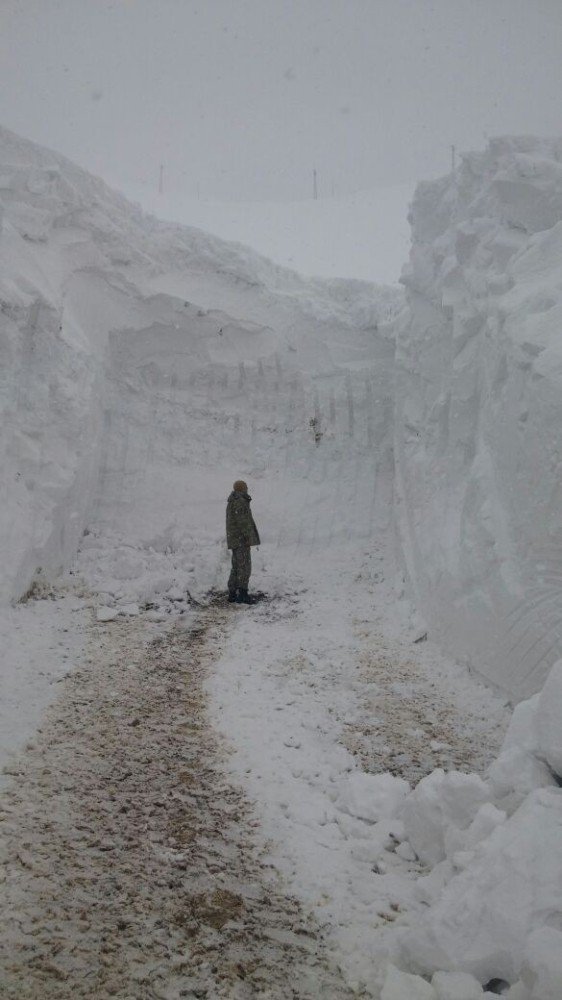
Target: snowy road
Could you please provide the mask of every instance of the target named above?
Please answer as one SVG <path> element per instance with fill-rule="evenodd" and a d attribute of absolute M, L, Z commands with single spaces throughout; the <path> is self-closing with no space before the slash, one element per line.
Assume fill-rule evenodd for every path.
<path fill-rule="evenodd" d="M 75 672 L 32 747 L 11 770 L 16 780 L 2 802 L 2 995 L 7 998 L 130 997 L 134 998 L 217 997 L 346 997 L 352 995 L 331 965 L 317 925 L 281 887 L 278 877 L 256 848 L 253 829 L 258 822 L 244 797 L 224 774 L 224 748 L 206 721 L 202 679 L 224 644 L 229 626 L 227 611 L 209 608 L 188 629 L 179 626 L 148 643 L 143 623 L 113 625 L 107 633 L 94 624 L 90 631 L 90 647 L 98 652 L 95 669 Z"/>
<path fill-rule="evenodd" d="M 387 960 L 394 956 L 401 930 L 417 922 L 421 910 L 415 882 L 427 871 L 402 850 L 403 827 L 396 818 L 378 814 L 373 783 L 386 771 L 413 785 L 436 768 L 483 772 L 497 752 L 509 715 L 504 702 L 457 664 L 441 656 L 433 643 L 415 641 L 421 634 L 415 618 L 408 615 L 406 602 L 397 602 L 382 572 L 383 541 L 358 552 L 334 544 L 312 562 L 300 558 L 300 584 L 295 593 L 239 614 L 226 647 L 208 682 L 212 723 L 226 735 L 232 748 L 231 773 L 244 785 L 258 809 L 262 822 L 259 832 L 285 882 L 330 933 L 331 946 L 347 982 L 362 995 L 378 997 Z"/>
<path fill-rule="evenodd" d="M 378 996 L 377 969 L 384 955 L 384 928 L 407 918 L 419 866 L 395 854 L 396 842 L 369 843 L 369 826 L 342 806 L 342 790 L 351 773 L 388 768 L 412 779 L 447 761 L 469 768 L 483 766 L 482 742 L 490 755 L 501 708 L 481 719 L 488 695 L 459 669 L 433 659 L 430 677 L 426 650 L 404 633 L 401 643 L 381 633 L 381 618 L 369 610 L 376 584 L 361 575 L 343 603 L 307 591 L 247 609 L 214 604 L 154 634 L 155 625 L 142 618 L 87 626 L 87 657 L 94 662 L 69 675 L 37 738 L 9 769 L 14 779 L 2 802 L 2 982 L 6 998 L 128 997 L 132 998 L 229 997 L 296 998 Z"/>
<path fill-rule="evenodd" d="M 555 342 L 560 263 L 560 146 L 500 140 L 445 182 L 420 188 L 414 210 L 414 251 L 405 312 L 401 293 L 359 282 L 308 280 L 206 234 L 150 220 L 72 164 L 0 132 L 6 169 L 2 332 L 8 364 L 3 368 L 3 560 L 1 613 L 0 763 L 9 760 L 2 803 L 3 987 L 10 1000 L 76 997 L 364 997 L 451 1000 L 455 989 L 480 997 L 490 982 L 518 1000 L 558 1000 L 562 978 L 560 821 L 562 666 L 541 694 L 516 707 L 502 752 L 484 781 L 480 777 L 497 754 L 510 713 L 504 701 L 469 675 L 467 661 L 517 697 L 533 690 L 559 650 L 559 455 L 550 429 L 560 423 Z M 253 556 L 252 584 L 270 598 L 253 609 L 206 604 L 206 595 L 225 587 L 224 503 L 234 480 L 248 481 L 263 545 Z M 452 986 L 457 971 L 472 981 Z"/>

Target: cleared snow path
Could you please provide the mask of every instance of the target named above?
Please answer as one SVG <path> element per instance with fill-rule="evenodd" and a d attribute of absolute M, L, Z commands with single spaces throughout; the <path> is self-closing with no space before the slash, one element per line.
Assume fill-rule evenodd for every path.
<path fill-rule="evenodd" d="M 246 251 L 199 232 L 152 221 L 70 163 L 0 130 L 0 157 L 6 177 L 2 239 L 6 264 L 2 290 L 6 355 L 4 558 L 1 594 L 15 599 L 71 568 L 70 592 L 83 577 L 83 603 L 48 613 L 34 607 L 10 608 L 2 617 L 10 721 L 0 743 L 4 756 L 28 739 L 52 693 L 60 695 L 36 741 L 19 763 L 5 803 L 4 909 L 6 953 L 3 987 L 12 998 L 239 996 L 379 997 L 388 959 L 398 959 L 400 930 L 420 924 L 424 905 L 439 894 L 439 865 L 426 880 L 399 811 L 408 785 L 438 767 L 480 771 L 496 754 L 506 716 L 504 704 L 422 639 L 425 627 L 408 608 L 394 550 L 407 561 L 421 611 L 427 601 L 432 637 L 435 599 L 450 607 L 458 567 L 435 584 L 434 570 L 457 536 L 457 518 L 416 519 L 442 507 L 424 502 L 422 472 L 436 456 L 429 482 L 443 486 L 440 427 L 448 412 L 439 399 L 395 415 L 397 399 L 418 398 L 416 373 L 434 359 L 418 337 L 395 336 L 401 293 L 360 282 L 306 280 Z M 172 623 L 187 602 L 225 584 L 224 501 L 236 477 L 248 481 L 263 545 L 255 556 L 252 583 L 273 598 L 257 608 L 215 607 L 202 612 L 191 634 Z M 469 502 L 466 570 L 471 576 L 475 552 L 488 572 L 491 536 L 469 517 L 489 510 Z M 81 659 L 82 621 L 95 594 L 106 625 L 89 625 L 90 647 Z M 460 470 L 472 487 L 487 479 L 478 463 Z M 405 489 L 399 547 L 395 545 L 400 489 Z M 428 974 L 441 966 L 434 952 L 423 966 Z M 59 685 L 62 672 L 74 662 L 83 666 Z M 407 392 L 396 380 L 406 364 Z M 470 251 L 462 232 L 455 249 Z M 477 776 L 467 780 L 482 798 Z"/>
<path fill-rule="evenodd" d="M 209 682 L 213 723 L 227 736 L 234 752 L 230 762 L 235 777 L 243 783 L 262 818 L 261 835 L 290 890 L 315 912 L 349 985 L 361 995 L 379 998 L 388 959 L 396 958 L 401 929 L 415 924 L 424 905 L 416 893 L 416 881 L 427 872 L 403 844 L 403 824 L 388 810 L 389 798 L 376 787 L 383 771 L 414 784 L 437 767 L 482 772 L 497 753 L 509 715 L 504 702 L 459 665 L 442 656 L 432 642 L 415 642 L 423 633 L 404 601 L 398 601 L 383 576 L 385 538 L 362 551 L 333 543 L 311 561 L 293 554 L 294 592 L 248 609 L 231 609 L 236 625 Z M 391 794 L 400 794 L 401 786 L 390 779 Z"/>
<path fill-rule="evenodd" d="M 279 877 L 256 848 L 255 828 L 258 823 L 243 795 L 224 774 L 225 753 L 218 734 L 208 724 L 202 683 L 210 664 L 224 647 L 230 619 L 226 610 L 209 607 L 186 628 L 179 624 L 153 639 L 144 620 L 90 626 L 90 653 L 96 656 L 95 667 L 80 669 L 65 680 L 63 692 L 27 753 L 7 768 L 15 779 L 1 802 L 2 848 L 0 874 L 3 901 L 0 916 L 2 997 L 23 1000 L 84 997 L 155 998 L 344 998 L 352 995 L 330 963 L 318 926 L 280 886 Z"/>
<path fill-rule="evenodd" d="M 63 680 L 59 697 L 27 751 L 5 768 L 13 780 L 0 801 L 2 907 L 0 917 L 2 995 L 13 1000 L 90 997 L 151 998 L 313 998 L 378 997 L 387 961 L 393 958 L 396 926 L 414 921 L 421 905 L 414 892 L 421 865 L 400 855 L 400 823 L 375 822 L 369 777 L 387 769 L 412 781 L 440 764 L 481 769 L 494 752 L 506 717 L 501 702 L 426 643 L 415 644 L 416 627 L 398 616 L 380 577 L 380 557 L 375 550 L 353 569 L 332 549 L 314 566 L 327 579 L 339 572 L 339 590 L 310 589 L 303 574 L 293 593 L 247 608 L 215 604 L 161 627 L 145 617 L 86 626 L 83 666 Z"/>

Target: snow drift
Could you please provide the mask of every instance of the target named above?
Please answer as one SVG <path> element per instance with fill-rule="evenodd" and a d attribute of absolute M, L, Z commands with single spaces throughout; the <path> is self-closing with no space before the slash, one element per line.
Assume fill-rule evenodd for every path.
<path fill-rule="evenodd" d="M 560 428 L 562 417 L 562 140 L 494 139 L 484 153 L 467 155 L 454 175 L 418 187 L 411 213 L 413 244 L 410 263 L 403 275 L 409 305 L 397 332 L 395 412 L 396 524 L 416 600 L 438 641 L 455 655 L 465 655 L 486 677 L 518 700 L 537 690 L 562 647 L 562 494 Z"/>

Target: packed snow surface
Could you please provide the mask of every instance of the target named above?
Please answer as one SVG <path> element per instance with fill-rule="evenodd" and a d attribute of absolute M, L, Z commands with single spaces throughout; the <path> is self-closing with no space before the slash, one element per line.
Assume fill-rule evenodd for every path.
<path fill-rule="evenodd" d="M 471 1000 L 503 990 L 513 1000 L 550 1000 L 562 995 L 559 948 L 562 919 L 562 807 L 560 579 L 559 326 L 562 295 L 562 143 L 524 139 L 494 140 L 484 154 L 466 156 L 455 175 L 419 188 L 413 207 L 413 249 L 405 278 L 407 306 L 400 291 L 357 281 L 305 279 L 247 250 L 192 229 L 156 221 L 68 162 L 4 131 L 0 132 L 0 374 L 3 471 L 0 513 L 3 672 L 12 719 L 1 740 L 3 757 L 30 736 L 66 665 L 81 662 L 80 627 L 88 613 L 100 630 L 134 622 L 149 637 L 224 584 L 229 564 L 224 542 L 224 501 L 236 477 L 248 480 L 263 544 L 254 555 L 254 581 L 271 599 L 254 609 L 234 608 L 227 644 L 205 683 L 212 723 L 230 742 L 232 773 L 256 805 L 256 836 L 289 886 L 325 929 L 349 989 L 385 1000 Z M 441 654 L 437 643 L 475 665 L 503 694 L 498 697 Z M 507 696 L 520 702 L 500 748 Z M 57 579 L 68 595 L 51 602 Z"/>

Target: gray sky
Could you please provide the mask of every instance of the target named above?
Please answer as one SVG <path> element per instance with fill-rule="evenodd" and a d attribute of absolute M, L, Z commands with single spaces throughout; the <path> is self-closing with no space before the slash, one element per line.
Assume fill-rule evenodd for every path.
<path fill-rule="evenodd" d="M 449 168 L 451 142 L 462 148 L 482 148 L 487 135 L 514 133 L 562 134 L 562 0 L 0 0 L 0 124 L 55 149 L 125 190 L 158 183 L 159 162 L 164 162 L 167 188 L 228 200 L 286 200 L 310 196 L 312 164 L 318 167 L 320 194 L 330 195 L 437 176 Z"/>

